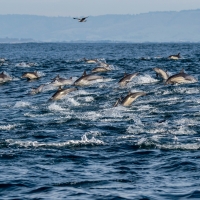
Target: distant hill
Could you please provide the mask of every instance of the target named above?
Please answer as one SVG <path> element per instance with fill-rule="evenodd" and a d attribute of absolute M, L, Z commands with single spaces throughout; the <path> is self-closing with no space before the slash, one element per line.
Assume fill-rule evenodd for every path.
<path fill-rule="evenodd" d="M 89 16 L 88 20 L 84 23 L 80 23 L 76 20 L 70 17 L 51 17 L 28 15 L 0 15 L 0 22 L 1 26 L 0 37 L 0 43 L 11 38 L 17 38 L 18 42 L 22 41 L 34 41 L 55 42 L 86 41 L 112 41 L 143 42 L 200 42 L 200 9 L 197 10 L 191 10 L 176 12 L 153 12 L 135 15 L 113 15 Z"/>

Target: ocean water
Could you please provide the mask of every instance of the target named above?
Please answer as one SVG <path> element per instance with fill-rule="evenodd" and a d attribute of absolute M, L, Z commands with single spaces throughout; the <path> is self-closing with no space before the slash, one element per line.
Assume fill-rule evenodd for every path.
<path fill-rule="evenodd" d="M 30 43 L 26 44 L 0 44 L 0 57 L 8 59 L 0 68 L 0 72 L 4 71 L 13 78 L 13 80 L 0 85 L 0 199 L 103 199 L 107 200 L 120 199 L 156 200 L 161 199 L 200 199 L 200 86 L 199 82 L 187 84 L 167 85 L 156 75 L 152 68 L 157 67 L 164 69 L 171 75 L 177 73 L 183 69 L 198 80 L 200 79 L 200 44 L 185 43 L 147 44 L 103 44 Z M 78 90 L 66 95 L 63 99 L 53 102 L 48 101 L 57 90 L 56 86 L 46 85 L 41 93 L 30 95 L 31 88 L 35 88 L 42 84 L 48 84 L 57 75 L 66 78 L 72 77 L 74 81 L 81 76 L 85 69 L 88 74 L 97 64 L 87 64 L 81 60 L 85 58 L 96 58 L 108 63 L 113 70 L 98 74 L 104 77 L 104 81 L 97 81 L 88 86 L 77 86 Z M 148 93 L 145 97 L 140 97 L 128 107 L 119 106 L 114 108 L 113 105 L 120 96 L 125 96 L 130 91 L 135 92 L 140 91 Z M 123 76 L 125 72 L 130 73 L 140 72 L 126 87 L 119 87 L 118 82 Z M 37 71 L 41 77 L 33 82 L 21 78 L 23 73 Z M 181 52 L 181 60 L 169 60 L 167 56 Z M 29 62 L 34 62 L 33 67 L 25 64 Z"/>

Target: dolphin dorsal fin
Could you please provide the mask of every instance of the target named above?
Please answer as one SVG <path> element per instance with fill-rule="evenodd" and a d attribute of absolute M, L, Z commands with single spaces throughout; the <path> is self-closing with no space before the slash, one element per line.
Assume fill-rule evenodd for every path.
<path fill-rule="evenodd" d="M 61 90 L 62 88 L 63 87 L 59 86 L 58 90 Z"/>
<path fill-rule="evenodd" d="M 82 75 L 82 76 L 86 76 L 87 75 L 85 70 Z"/>

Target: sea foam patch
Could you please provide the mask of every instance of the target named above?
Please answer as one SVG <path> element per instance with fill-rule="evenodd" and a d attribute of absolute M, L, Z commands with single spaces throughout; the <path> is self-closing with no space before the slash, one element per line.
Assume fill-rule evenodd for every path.
<path fill-rule="evenodd" d="M 29 102 L 19 101 L 15 103 L 14 108 L 27 107 L 29 107 L 31 104 Z"/>
<path fill-rule="evenodd" d="M 41 147 L 44 148 L 61 148 L 67 146 L 65 147 L 71 146 L 88 145 L 102 145 L 105 143 L 102 140 L 96 139 L 93 135 L 89 140 L 88 136 L 88 132 L 81 137 L 81 140 L 69 140 L 65 142 L 51 143 L 50 141 L 49 143 L 34 141 L 24 141 L 9 139 L 6 140 L 7 143 L 12 146 L 13 145 L 15 145 L 21 147 L 28 148 L 32 147 L 37 148 Z"/>
<path fill-rule="evenodd" d="M 18 125 L 14 124 L 14 125 L 9 124 L 7 125 L 0 125 L 0 130 L 9 130 L 13 129 Z"/>

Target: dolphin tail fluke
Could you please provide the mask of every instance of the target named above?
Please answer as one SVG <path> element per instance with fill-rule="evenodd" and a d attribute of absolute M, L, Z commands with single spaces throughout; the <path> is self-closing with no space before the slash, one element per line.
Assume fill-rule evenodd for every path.
<path fill-rule="evenodd" d="M 118 105 L 122 100 L 122 98 L 120 97 L 113 106 L 114 107 L 118 106 Z"/>

